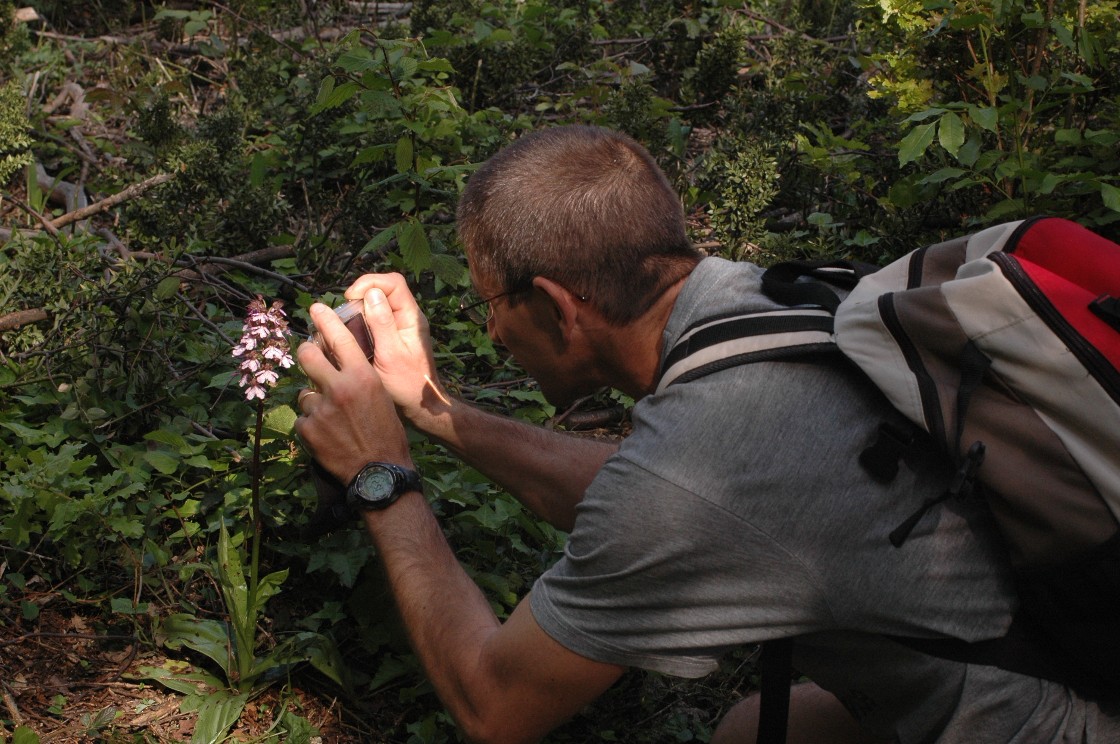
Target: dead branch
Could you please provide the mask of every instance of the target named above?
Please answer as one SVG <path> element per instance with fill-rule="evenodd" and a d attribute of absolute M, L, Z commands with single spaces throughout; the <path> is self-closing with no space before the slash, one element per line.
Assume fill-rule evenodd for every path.
<path fill-rule="evenodd" d="M 0 332 L 17 329 L 22 326 L 47 320 L 50 316 L 45 310 L 37 308 L 17 311 L 0 316 Z"/>
<path fill-rule="evenodd" d="M 67 211 L 72 211 L 88 207 L 88 199 L 83 189 L 74 184 L 64 181 L 57 180 L 48 174 L 41 164 L 36 163 L 36 177 L 39 188 L 48 194 L 51 200 L 63 204 Z"/>
<path fill-rule="evenodd" d="M 50 224 L 56 229 L 72 223 L 106 211 L 112 207 L 129 200 L 155 187 L 173 179 L 176 174 L 169 173 L 157 175 L 130 186 L 118 193 L 105 198 L 86 207 L 72 211 L 53 220 Z"/>
<path fill-rule="evenodd" d="M 172 275 L 187 281 L 194 281 L 227 272 L 233 268 L 238 268 L 262 275 L 306 292 L 306 287 L 288 277 L 260 266 L 278 259 L 294 256 L 294 247 L 290 245 L 279 245 L 253 251 L 230 258 L 220 257 L 187 255 L 180 258 L 179 263 L 188 262 L 196 268 L 183 268 Z M 174 259 L 163 254 L 145 251 L 135 251 L 128 254 L 129 258 L 164 262 L 170 264 L 175 263 Z"/>
<path fill-rule="evenodd" d="M 12 196 L 8 196 L 7 199 L 39 222 L 43 227 L 47 233 L 57 240 L 60 231 L 43 215 L 24 202 Z"/>

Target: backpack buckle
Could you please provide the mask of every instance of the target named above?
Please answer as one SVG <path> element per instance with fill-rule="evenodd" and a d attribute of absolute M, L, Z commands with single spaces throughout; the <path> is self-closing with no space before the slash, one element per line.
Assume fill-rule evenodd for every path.
<path fill-rule="evenodd" d="M 884 420 L 879 426 L 875 442 L 862 451 L 859 456 L 859 462 L 877 482 L 884 483 L 892 481 L 898 473 L 899 463 L 913 449 L 915 437 L 912 430 L 906 431 Z"/>
<path fill-rule="evenodd" d="M 1120 298 L 1107 295 L 1102 295 L 1089 304 L 1089 309 L 1096 315 L 1117 331 L 1120 331 Z"/>

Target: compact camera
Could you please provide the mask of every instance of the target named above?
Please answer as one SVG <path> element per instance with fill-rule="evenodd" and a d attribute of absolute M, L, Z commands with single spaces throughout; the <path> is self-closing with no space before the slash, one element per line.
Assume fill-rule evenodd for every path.
<path fill-rule="evenodd" d="M 335 309 L 335 313 L 353 335 L 357 341 L 367 360 L 372 361 L 374 354 L 374 345 L 372 337 L 364 321 L 363 306 L 363 301 L 359 299 L 350 301 Z M 330 356 L 321 333 L 312 322 L 309 327 L 311 341 L 322 349 Z"/>

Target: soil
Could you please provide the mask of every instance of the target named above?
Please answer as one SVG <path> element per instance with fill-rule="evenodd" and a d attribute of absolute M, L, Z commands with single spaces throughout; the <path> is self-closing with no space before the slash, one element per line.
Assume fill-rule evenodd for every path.
<path fill-rule="evenodd" d="M 81 616 L 70 603 L 59 600 L 57 609 L 48 602 L 34 621 L 0 622 L 0 690 L 3 700 L 0 717 L 37 733 L 40 742 L 189 742 L 194 731 L 196 714 L 179 709 L 183 697 L 145 678 L 141 668 L 162 666 L 168 659 L 126 629 L 95 627 L 101 621 Z M 310 742 L 384 742 L 372 731 L 363 731 L 357 723 L 345 721 L 344 709 L 335 697 L 317 694 L 313 679 L 296 680 L 289 686 L 276 685 L 249 702 L 231 736 L 234 741 L 265 741 L 281 710 L 288 710 L 306 719 L 317 732 Z M 0 740 L 6 741 L 11 733 L 0 726 Z"/>

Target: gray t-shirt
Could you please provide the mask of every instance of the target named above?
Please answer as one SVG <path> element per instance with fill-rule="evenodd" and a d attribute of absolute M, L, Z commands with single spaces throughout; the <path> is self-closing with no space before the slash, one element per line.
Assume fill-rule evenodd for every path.
<path fill-rule="evenodd" d="M 1061 686 L 999 670 L 929 658 L 881 636 L 953 637 L 971 641 L 1002 636 L 1017 605 L 1008 570 L 987 515 L 979 505 L 955 499 L 928 513 L 901 548 L 892 547 L 887 536 L 929 498 L 943 493 L 949 473 L 940 460 L 902 468 L 891 484 L 876 484 L 858 463 L 859 453 L 873 441 L 880 423 L 897 415 L 862 375 L 843 363 L 769 362 L 736 366 L 646 397 L 633 408 L 633 432 L 595 478 L 581 503 L 563 558 L 537 581 L 529 601 L 539 625 L 564 646 L 591 659 L 694 678 L 713 671 L 721 654 L 744 644 L 798 635 L 794 664 L 818 684 L 836 694 L 870 731 L 905 742 L 1046 741 L 1079 741 L 1098 726 L 1120 727 Z M 759 267 L 710 258 L 699 264 L 680 294 L 664 333 L 665 350 L 694 322 L 718 314 L 774 307 L 759 291 Z"/>

